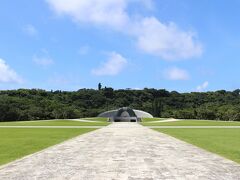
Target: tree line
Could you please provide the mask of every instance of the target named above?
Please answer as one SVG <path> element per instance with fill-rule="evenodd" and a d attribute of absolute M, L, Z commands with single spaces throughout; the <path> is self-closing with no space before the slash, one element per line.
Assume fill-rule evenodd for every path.
<path fill-rule="evenodd" d="M 0 121 L 14 121 L 31 120 L 54 119 L 79 118 L 82 117 L 95 117 L 100 113 L 109 110 L 115 109 L 121 107 L 129 107 L 149 112 L 156 117 L 168 117 L 183 119 L 204 119 L 215 120 L 240 121 L 240 90 L 228 91 L 223 90 L 212 92 L 201 92 L 181 93 L 174 91 L 170 92 L 163 89 L 152 89 L 146 88 L 142 90 L 121 89 L 115 90 L 112 88 L 104 87 L 106 88 L 99 87 L 99 90 L 89 89 L 81 89 L 77 91 L 70 92 L 66 91 L 47 91 L 39 89 L 28 89 L 8 90 L 0 91 Z"/>

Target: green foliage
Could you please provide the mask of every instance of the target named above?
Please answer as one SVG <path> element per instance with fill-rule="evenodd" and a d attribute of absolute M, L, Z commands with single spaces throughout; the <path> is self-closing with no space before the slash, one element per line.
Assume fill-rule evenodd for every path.
<path fill-rule="evenodd" d="M 98 90 L 101 90 L 102 88 L 102 84 L 100 82 L 98 85 Z"/>
<path fill-rule="evenodd" d="M 170 117 L 182 119 L 200 119 L 236 121 L 240 121 L 240 90 L 236 90 L 232 92 L 223 90 L 214 92 L 198 93 L 199 92 L 185 93 L 179 93 L 175 91 L 169 92 L 162 89 L 158 90 L 156 89 L 130 90 L 115 90 L 108 87 L 102 88 L 100 90 L 86 89 L 81 89 L 75 92 L 57 91 L 48 91 L 36 89 L 24 89 L 4 91 L 0 91 L 0 121 L 17 121 L 26 120 L 57 119 L 88 117 L 96 117 L 99 113 L 125 106 L 146 111 L 157 117 L 169 118 Z"/>

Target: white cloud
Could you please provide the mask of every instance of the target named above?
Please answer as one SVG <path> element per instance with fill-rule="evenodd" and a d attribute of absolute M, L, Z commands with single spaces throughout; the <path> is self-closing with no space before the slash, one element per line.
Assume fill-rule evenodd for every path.
<path fill-rule="evenodd" d="M 136 43 L 140 50 L 151 55 L 157 56 L 163 59 L 170 60 L 186 59 L 194 57 L 200 56 L 203 52 L 201 43 L 196 39 L 196 33 L 182 30 L 174 23 L 163 23 L 155 17 L 141 17 L 141 15 L 136 18 L 131 17 L 127 10 L 129 4 L 134 3 L 139 5 L 144 3 L 147 8 L 155 5 L 152 0 L 115 0 L 46 0 L 54 11 L 58 14 L 70 16 L 76 23 L 87 23 L 103 27 L 107 27 L 111 29 L 125 34 L 136 40 Z"/>
<path fill-rule="evenodd" d="M 48 66 L 54 64 L 54 61 L 49 57 L 42 57 L 34 55 L 33 58 L 34 63 L 36 63 L 38 65 L 44 66 Z"/>
<path fill-rule="evenodd" d="M 111 52 L 109 56 L 110 56 L 108 60 L 106 62 L 102 63 L 102 65 L 98 68 L 92 70 L 92 74 L 99 76 L 109 75 L 112 76 L 119 74 L 125 67 L 127 63 L 127 60 L 121 55 L 115 52 Z"/>
<path fill-rule="evenodd" d="M 194 33 L 190 32 L 186 32 L 179 29 L 174 23 L 164 24 L 154 17 L 144 18 L 141 23 L 138 27 L 137 38 L 137 44 L 140 49 L 147 53 L 158 56 L 161 58 L 168 60 L 184 59 L 188 59 L 188 58 L 200 56 L 202 53 L 202 47 L 200 43 L 196 41 Z"/>
<path fill-rule="evenodd" d="M 184 70 L 176 67 L 174 67 L 172 68 L 167 69 L 164 71 L 164 75 L 166 79 L 173 80 L 188 80 L 190 77 L 187 71 Z"/>
<path fill-rule="evenodd" d="M 8 66 L 4 60 L 0 59 L 0 83 L 22 83 L 23 81 L 19 75 L 12 69 Z"/>
<path fill-rule="evenodd" d="M 28 34 L 30 36 L 37 36 L 38 32 L 36 28 L 31 24 L 26 25 L 23 29 L 24 31 L 24 32 Z"/>
<path fill-rule="evenodd" d="M 34 55 L 33 58 L 33 62 L 38 65 L 43 66 L 49 66 L 53 64 L 54 64 L 54 60 L 50 57 L 48 51 L 45 49 L 41 49 L 41 51 L 40 55 Z"/>
<path fill-rule="evenodd" d="M 69 1 L 63 0 L 46 0 L 51 6 L 54 11 L 58 14 L 61 15 L 67 15 L 72 17 L 74 21 L 81 23 L 83 22 L 86 23 L 92 23 L 96 25 L 102 25 L 111 27 L 115 29 L 119 29 L 125 26 L 125 25 L 128 20 L 128 15 L 127 15 L 125 10 L 127 6 L 127 0 L 67 0 Z"/>
<path fill-rule="evenodd" d="M 208 87 L 209 83 L 210 82 L 206 81 L 204 83 L 198 86 L 197 86 L 196 90 L 200 92 L 203 91 Z"/>

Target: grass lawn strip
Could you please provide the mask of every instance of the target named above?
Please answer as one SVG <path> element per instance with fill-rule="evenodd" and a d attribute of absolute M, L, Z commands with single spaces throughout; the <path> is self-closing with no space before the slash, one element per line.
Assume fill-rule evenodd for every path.
<path fill-rule="evenodd" d="M 236 162 L 240 163 L 240 129 L 154 129 L 160 132 L 165 133 L 169 135 L 199 147 L 204 149 L 213 153 L 215 153 L 232 160 Z"/>
<path fill-rule="evenodd" d="M 3 128 L 5 129 L 0 129 L 0 165 L 10 162 L 23 157 L 30 154 L 34 153 L 51 146 L 55 145 L 79 135 L 95 130 L 96 129 L 29 129 L 13 129 Z"/>
<path fill-rule="evenodd" d="M 20 122 L 2 122 L 1 121 L 0 126 L 105 126 L 109 124 L 108 122 L 82 122 L 78 121 L 64 120 L 57 120 L 53 121 L 35 121 L 37 122 L 32 121 L 26 122 L 28 121 Z"/>
<path fill-rule="evenodd" d="M 147 126 L 240 126 L 240 122 L 236 122 L 230 121 L 232 122 L 226 121 L 221 121 L 205 120 L 180 120 L 182 121 L 168 122 L 161 122 L 155 123 L 145 122 L 141 123 L 142 125 Z"/>
<path fill-rule="evenodd" d="M 108 118 L 102 117 L 94 117 L 90 118 L 80 118 L 84 120 L 96 121 L 103 122 L 107 122 L 108 120 Z"/>
<path fill-rule="evenodd" d="M 143 117 L 142 122 L 148 122 L 157 121 L 166 120 L 168 118 L 144 118 Z"/>

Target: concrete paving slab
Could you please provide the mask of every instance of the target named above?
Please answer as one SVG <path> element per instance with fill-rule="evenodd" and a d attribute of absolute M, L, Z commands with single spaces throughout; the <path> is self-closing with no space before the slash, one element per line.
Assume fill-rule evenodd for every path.
<path fill-rule="evenodd" d="M 58 145 L 4 166 L 0 170 L 0 179 L 19 179 L 23 180 L 38 179 L 59 179 L 108 180 L 131 180 L 172 179 L 197 179 L 236 180 L 240 179 L 240 165 L 231 161 L 166 135 L 152 130 L 135 123 L 113 123 L 111 125 L 83 135 Z"/>

